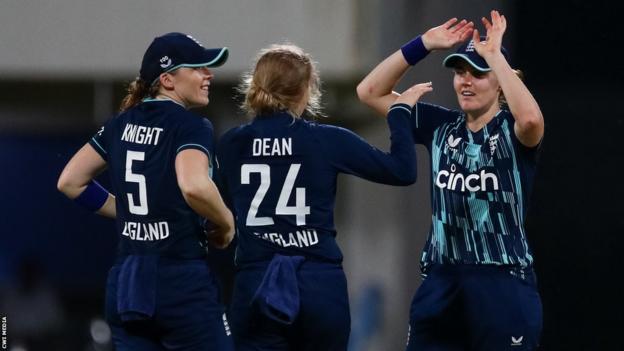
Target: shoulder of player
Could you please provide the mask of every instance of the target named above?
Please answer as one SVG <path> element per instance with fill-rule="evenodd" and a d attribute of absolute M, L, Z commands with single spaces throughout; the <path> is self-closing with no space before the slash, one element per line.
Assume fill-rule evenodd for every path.
<path fill-rule="evenodd" d="M 329 124 L 325 124 L 314 121 L 306 121 L 304 120 L 302 124 L 306 128 L 313 134 L 316 136 L 327 136 L 345 134 L 349 134 L 354 133 L 346 128 L 334 125 Z"/>
<path fill-rule="evenodd" d="M 425 102 L 418 102 L 413 109 L 412 112 L 413 116 L 416 113 L 430 113 L 443 114 L 454 120 L 456 117 L 460 117 L 464 113 L 458 109 L 452 109 L 439 105 L 431 103 Z"/>
<path fill-rule="evenodd" d="M 513 122 L 515 122 L 515 119 L 512 114 L 508 109 L 501 109 L 498 115 L 498 117 L 509 120 Z"/>
<path fill-rule="evenodd" d="M 346 128 L 334 125 L 313 122 L 306 125 L 308 126 L 310 132 L 309 133 L 313 140 L 323 147 L 326 147 L 326 145 L 338 145 L 342 142 L 347 142 L 355 138 L 359 138 L 356 133 Z"/>
<path fill-rule="evenodd" d="M 247 123 L 242 125 L 231 128 L 224 133 L 219 137 L 219 144 L 222 145 L 229 143 L 236 142 L 236 140 L 243 136 L 250 134 L 249 128 L 250 124 Z"/>
<path fill-rule="evenodd" d="M 195 112 L 183 109 L 176 109 L 170 113 L 169 123 L 176 124 L 183 127 L 196 128 L 208 128 L 213 130 L 213 126 L 211 122 L 205 117 Z"/>

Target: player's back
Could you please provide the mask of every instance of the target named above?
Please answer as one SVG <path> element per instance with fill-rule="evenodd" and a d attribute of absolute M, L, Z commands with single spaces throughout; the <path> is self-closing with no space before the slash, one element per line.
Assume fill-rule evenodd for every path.
<path fill-rule="evenodd" d="M 270 260 L 274 253 L 296 254 L 327 261 L 341 262 L 342 255 L 336 243 L 333 213 L 335 202 L 337 173 L 348 173 L 373 181 L 386 184 L 405 185 L 413 183 L 415 179 L 414 147 L 409 128 L 408 112 L 404 112 L 399 109 L 388 120 L 392 135 L 392 153 L 386 153 L 373 147 L 357 135 L 343 128 L 314 123 L 293 116 L 286 112 L 258 116 L 250 123 L 233 129 L 223 136 L 219 145 L 219 160 L 223 194 L 235 214 L 238 234 L 237 262 Z"/>
<path fill-rule="evenodd" d="M 325 158 L 325 151 L 319 143 L 317 129 L 321 126 L 290 116 L 288 112 L 256 118 L 253 122 L 232 130 L 223 137 L 219 147 L 219 161 L 229 197 L 236 215 L 239 242 L 238 261 L 266 259 L 275 251 L 314 255 L 340 261 L 342 257 L 334 240 L 335 232 L 333 220 L 334 200 L 337 173 Z"/>
<path fill-rule="evenodd" d="M 104 150 L 110 173 L 113 190 L 116 195 L 117 229 L 121 239 L 120 248 L 120 255 L 156 253 L 166 256 L 195 258 L 203 256 L 204 252 L 199 245 L 199 239 L 202 234 L 198 215 L 187 205 L 178 186 L 175 168 L 175 160 L 177 153 L 186 148 L 198 148 L 210 155 L 212 151 L 212 128 L 207 120 L 192 114 L 183 107 L 171 101 L 152 100 L 144 102 L 122 113 L 110 121 L 91 141 L 101 155 Z M 211 135 L 200 144 L 190 144 L 200 131 Z"/>

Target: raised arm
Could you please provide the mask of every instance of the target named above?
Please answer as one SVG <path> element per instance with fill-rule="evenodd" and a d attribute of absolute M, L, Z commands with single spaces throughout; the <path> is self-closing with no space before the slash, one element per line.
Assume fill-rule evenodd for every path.
<path fill-rule="evenodd" d="M 409 185 L 415 182 L 417 173 L 416 164 L 416 155 L 410 117 L 412 108 L 422 95 L 432 90 L 430 82 L 415 85 L 403 92 L 389 109 L 387 121 L 390 131 L 390 137 L 391 141 L 390 152 L 385 152 L 372 146 L 359 136 L 345 129 L 333 127 L 327 127 L 320 143 L 334 166 L 341 172 L 354 175 L 374 182 L 392 185 Z"/>
<path fill-rule="evenodd" d="M 187 149 L 180 152 L 177 156 L 175 162 L 175 166 L 178 184 L 186 202 L 193 210 L 201 216 L 209 220 L 215 227 L 212 231 L 208 233 L 208 239 L 214 247 L 223 248 L 227 247 L 233 238 L 234 232 L 234 225 L 232 213 L 225 205 L 219 192 L 216 186 L 209 176 L 209 160 L 205 153 L 195 149 Z"/>
<path fill-rule="evenodd" d="M 423 58 L 431 51 L 451 48 L 455 44 L 465 41 L 472 33 L 473 23 L 462 20 L 458 22 L 458 18 L 452 18 L 443 24 L 430 29 L 424 34 L 413 39 L 383 61 L 378 65 L 358 84 L 357 89 L 358 99 L 372 108 L 381 115 L 385 116 L 389 108 L 396 100 L 399 94 L 393 91 L 394 88 L 409 68 Z"/>
<path fill-rule="evenodd" d="M 492 22 L 483 16 L 482 21 L 486 29 L 487 35 L 487 41 L 480 41 L 478 30 L 474 30 L 473 37 L 476 52 L 484 58 L 496 76 L 511 112 L 515 120 L 514 130 L 517 138 L 524 145 L 528 147 L 536 146 L 542 139 L 544 132 L 544 122 L 540 107 L 526 86 L 513 70 L 501 52 L 502 38 L 506 28 L 506 18 L 494 9 L 491 13 Z"/>

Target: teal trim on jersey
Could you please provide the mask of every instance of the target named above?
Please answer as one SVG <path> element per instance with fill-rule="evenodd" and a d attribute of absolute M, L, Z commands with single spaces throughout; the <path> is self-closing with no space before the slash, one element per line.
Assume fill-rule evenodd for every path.
<path fill-rule="evenodd" d="M 475 198 L 473 193 L 471 193 L 468 208 L 472 217 L 474 222 L 472 227 L 479 231 L 487 231 L 485 224 L 487 222 L 489 215 L 489 205 L 487 201 Z"/>
<path fill-rule="evenodd" d="M 524 215 L 523 191 L 521 183 L 521 176 L 519 170 L 518 163 L 515 152 L 511 152 L 511 156 L 513 163 L 513 175 L 514 183 L 516 187 L 516 192 L 518 195 L 517 202 L 518 200 L 519 218 L 519 222 L 522 222 Z M 514 145 L 510 134 L 515 132 L 511 129 L 510 129 L 507 121 L 505 120 L 502 125 L 502 128 L 505 129 L 506 133 L 503 133 L 506 139 L 508 144 L 512 147 Z"/>
<path fill-rule="evenodd" d="M 481 241 L 481 244 L 483 248 L 483 258 L 486 264 L 487 263 L 492 263 L 492 261 L 490 253 L 491 249 L 489 248 L 488 241 L 486 237 L 486 235 L 490 235 L 491 234 L 486 234 L 486 231 L 479 231 L 478 233 L 480 237 Z"/>
<path fill-rule="evenodd" d="M 442 148 L 439 145 L 441 144 L 438 141 L 440 132 L 439 128 L 434 131 L 432 141 L 433 139 L 431 151 L 432 172 L 432 176 L 436 176 L 439 171 L 439 164 L 441 153 Z M 433 178 L 433 182 L 435 183 L 435 178 Z"/>
<path fill-rule="evenodd" d="M 391 107 L 388 111 L 388 113 L 395 109 L 402 109 L 406 111 L 407 111 L 408 114 L 411 114 L 411 110 L 410 110 L 404 106 L 395 106 Z"/>
<path fill-rule="evenodd" d="M 179 105 L 180 106 L 186 109 L 186 106 L 185 106 L 181 103 L 170 98 L 160 98 L 162 99 L 154 98 L 146 98 L 141 101 L 143 102 L 156 102 L 169 101 Z"/>
<path fill-rule="evenodd" d="M 180 146 L 176 151 L 176 153 L 178 153 L 180 152 L 182 148 L 189 146 L 193 146 L 201 148 L 210 158 L 210 152 L 203 146 L 199 144 L 188 143 L 190 144 L 185 144 Z"/>
<path fill-rule="evenodd" d="M 96 138 L 92 138 L 93 141 L 96 145 L 97 146 L 101 149 L 100 150 L 106 154 L 107 154 L 106 150 L 104 150 L 104 148 L 97 142 L 98 141 L 94 139 Z"/>
<path fill-rule="evenodd" d="M 470 242 L 470 235 L 468 230 L 465 228 L 467 228 L 465 225 L 463 226 L 464 230 L 463 235 L 466 248 L 466 249 L 468 252 L 472 252 L 473 251 L 472 246 Z"/>
<path fill-rule="evenodd" d="M 478 262 L 482 261 L 479 254 L 478 247 L 479 247 L 476 242 L 474 233 L 473 231 L 469 231 L 469 234 L 472 240 L 473 244 L 473 245 L 475 248 L 474 252 L 476 261 Z"/>
<path fill-rule="evenodd" d="M 461 256 L 458 250 L 457 249 L 458 246 L 456 242 L 456 238 L 454 236 L 450 236 L 450 242 L 453 254 L 453 257 L 459 257 Z"/>
<path fill-rule="evenodd" d="M 503 235 L 499 234 L 495 234 L 497 235 L 497 242 L 500 254 L 502 259 L 502 263 L 507 264 L 511 264 L 510 259 L 506 251 L 505 246 L 503 243 L 504 242 Z M 500 218 L 500 214 L 498 214 L 499 216 Z"/>
<path fill-rule="evenodd" d="M 468 138 L 470 143 L 474 143 L 473 133 L 467 126 L 466 124 L 466 128 L 468 132 L 468 134 L 467 132 Z"/>
<path fill-rule="evenodd" d="M 436 255 L 437 257 L 444 256 L 448 256 L 448 249 L 446 245 L 445 236 L 444 226 L 442 222 L 437 218 L 433 218 L 433 234 L 434 238 L 432 243 L 438 245 L 437 251 L 440 252 Z"/>
<path fill-rule="evenodd" d="M 199 148 L 204 151 L 207 155 L 209 160 L 209 174 L 210 178 L 213 178 L 213 169 L 214 169 L 212 161 L 212 157 L 209 151 L 203 146 L 199 144 L 196 144 L 191 143 L 182 145 L 176 150 L 176 154 L 180 152 L 182 148 L 193 146 L 191 147 L 195 148 Z"/>

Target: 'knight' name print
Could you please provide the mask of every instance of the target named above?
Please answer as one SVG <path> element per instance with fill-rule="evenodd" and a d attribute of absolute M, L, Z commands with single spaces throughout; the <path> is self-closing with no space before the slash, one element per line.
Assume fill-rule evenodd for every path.
<path fill-rule="evenodd" d="M 162 128 L 141 126 L 128 123 L 125 127 L 124 131 L 122 135 L 121 140 L 125 141 L 139 144 L 152 145 L 158 145 L 159 138 L 164 129 Z"/>

